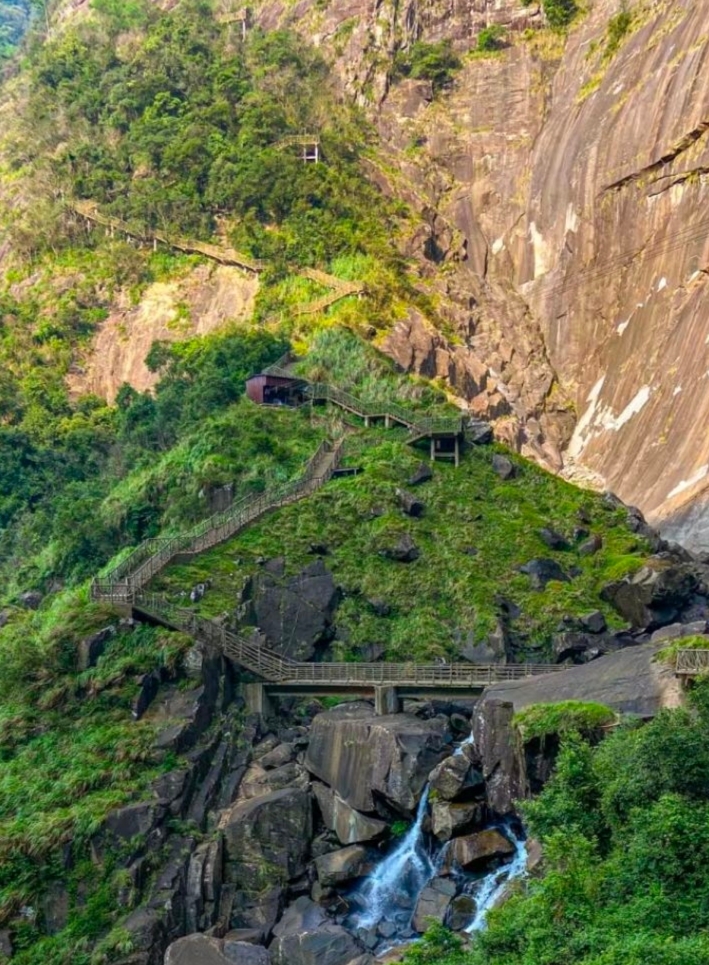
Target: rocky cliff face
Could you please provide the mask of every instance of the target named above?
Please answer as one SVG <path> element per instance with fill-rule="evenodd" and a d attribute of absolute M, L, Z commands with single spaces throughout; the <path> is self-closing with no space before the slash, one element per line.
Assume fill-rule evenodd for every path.
<path fill-rule="evenodd" d="M 703 491 L 709 474 L 709 442 L 700 430 L 709 409 L 706 315 L 709 269 L 709 244 L 704 209 L 709 190 L 709 45 L 704 8 L 691 0 L 643 0 L 630 6 L 634 23 L 615 51 L 608 42 L 608 22 L 622 8 L 618 0 L 597 0 L 564 41 L 542 28 L 539 10 L 511 0 L 479 0 L 464 7 L 453 2 L 393 3 L 335 0 L 324 7 L 305 0 L 287 8 L 271 0 L 256 15 L 262 25 L 288 24 L 304 30 L 332 56 L 344 90 L 369 108 L 382 138 L 386 162 L 371 169 L 383 189 L 406 200 L 422 217 L 423 227 L 405 242 L 406 253 L 418 257 L 422 286 L 437 296 L 439 332 L 421 316 L 407 319 L 383 345 L 406 368 L 442 377 L 478 411 L 495 419 L 502 437 L 552 468 L 610 487 L 671 533 L 696 546 L 709 545 L 709 528 L 702 524 Z M 494 22 L 507 27 L 508 47 L 495 58 L 466 58 L 450 91 L 434 96 L 428 81 L 389 82 L 392 54 L 416 40 L 450 39 L 459 52 L 470 50 L 481 27 Z"/>

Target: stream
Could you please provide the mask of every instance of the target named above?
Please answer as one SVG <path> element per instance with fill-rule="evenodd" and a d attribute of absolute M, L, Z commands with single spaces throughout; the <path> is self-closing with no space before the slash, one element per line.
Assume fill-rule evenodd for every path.
<path fill-rule="evenodd" d="M 412 920 L 419 897 L 426 886 L 436 878 L 442 866 L 448 844 L 440 845 L 425 832 L 429 798 L 429 786 L 425 785 L 415 819 L 405 835 L 381 861 L 375 871 L 350 894 L 351 911 L 347 923 L 352 932 L 364 939 L 369 938 L 369 946 L 381 953 L 392 947 L 415 939 L 418 933 L 412 928 Z M 458 885 L 458 893 L 470 896 L 476 903 L 475 912 L 469 924 L 462 930 L 469 935 L 484 929 L 487 912 L 498 903 L 509 883 L 526 875 L 527 849 L 523 833 L 511 822 L 490 824 L 502 833 L 515 845 L 515 852 L 510 861 L 484 875 L 460 872 L 452 876 Z M 460 754 L 464 745 L 473 741 L 469 738 L 453 752 Z"/>

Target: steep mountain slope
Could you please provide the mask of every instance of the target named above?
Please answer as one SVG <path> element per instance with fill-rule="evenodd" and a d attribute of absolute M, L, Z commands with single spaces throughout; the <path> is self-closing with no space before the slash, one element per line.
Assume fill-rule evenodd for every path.
<path fill-rule="evenodd" d="M 681 524 L 706 478 L 706 441 L 694 433 L 707 404 L 706 371 L 707 226 L 702 213 L 707 198 L 708 38 L 704 5 L 695 2 L 622 4 L 598 0 L 563 39 L 541 28 L 536 6 L 479 2 L 463 9 L 434 3 L 357 7 L 357 21 L 350 4 L 299 5 L 296 12 L 272 2 L 262 6 L 256 18 L 265 23 L 293 23 L 331 52 L 346 90 L 371 105 L 388 154 L 388 165 L 374 175 L 393 193 L 408 199 L 424 216 L 428 228 L 409 242 L 465 350 L 438 343 L 418 327 L 403 328 L 389 348 L 396 359 L 450 378 L 459 393 L 484 412 L 503 418 L 507 438 L 557 469 L 583 467 L 676 534 L 703 546 L 701 526 Z M 462 55 L 474 46 L 482 28 L 492 22 L 507 27 L 505 46 L 488 57 L 466 57 L 449 90 L 435 93 L 426 79 L 391 83 L 393 56 L 416 41 L 449 40 Z"/>

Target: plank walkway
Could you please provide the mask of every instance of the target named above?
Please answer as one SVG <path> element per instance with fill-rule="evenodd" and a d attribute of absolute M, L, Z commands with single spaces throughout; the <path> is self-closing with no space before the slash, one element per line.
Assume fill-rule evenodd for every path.
<path fill-rule="evenodd" d="M 709 673 L 709 648 L 705 649 L 692 649 L 688 648 L 678 650 L 676 658 L 675 672 L 678 677 L 690 678 Z"/>

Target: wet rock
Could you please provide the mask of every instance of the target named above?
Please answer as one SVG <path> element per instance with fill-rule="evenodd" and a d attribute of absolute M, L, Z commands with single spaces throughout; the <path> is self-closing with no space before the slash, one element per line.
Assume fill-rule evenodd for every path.
<path fill-rule="evenodd" d="M 421 463 L 413 475 L 408 479 L 407 484 L 412 487 L 418 486 L 430 481 L 433 477 L 433 471 L 431 467 L 428 463 Z"/>
<path fill-rule="evenodd" d="M 365 848 L 359 845 L 350 845 L 350 846 L 331 852 L 316 859 L 315 865 L 319 881 L 323 888 L 336 887 L 369 873 L 373 867 L 373 859 L 371 853 Z"/>
<path fill-rule="evenodd" d="M 511 857 L 515 851 L 515 845 L 496 829 L 489 829 L 453 839 L 448 848 L 445 861 L 445 870 L 450 871 L 457 867 L 467 871 L 481 868 L 494 859 Z"/>
<path fill-rule="evenodd" d="M 236 805 L 224 814 L 221 823 L 225 844 L 225 880 L 239 884 L 245 880 L 258 889 L 270 883 L 276 870 L 287 879 L 294 879 L 304 873 L 309 844 L 312 834 L 312 799 L 308 790 L 301 788 L 284 788 Z"/>
<path fill-rule="evenodd" d="M 593 555 L 599 551 L 603 546 L 603 541 L 601 535 L 595 534 L 581 544 L 578 548 L 579 555 L 584 556 L 588 556 Z"/>
<path fill-rule="evenodd" d="M 543 590 L 549 582 L 553 581 L 564 582 L 570 582 L 569 577 L 555 560 L 546 558 L 538 558 L 530 561 L 519 568 L 521 572 L 529 576 L 533 587 L 539 590 Z"/>
<path fill-rule="evenodd" d="M 31 610 L 37 610 L 42 602 L 43 596 L 39 591 L 25 591 L 19 595 L 18 602 L 21 607 Z"/>
<path fill-rule="evenodd" d="M 698 584 L 698 578 L 694 567 L 686 564 L 668 565 L 659 560 L 643 567 L 629 578 L 607 585 L 601 592 L 602 598 L 613 605 L 620 615 L 635 627 L 654 629 L 672 623 L 680 613 L 683 607 L 690 603 Z"/>
<path fill-rule="evenodd" d="M 297 576 L 288 579 L 284 577 L 282 568 L 274 569 L 264 568 L 255 581 L 252 600 L 253 622 L 261 629 L 270 647 L 282 654 L 298 660 L 309 661 L 313 659 L 318 645 L 329 640 L 332 634 L 334 615 L 340 596 L 332 575 L 320 558 L 307 565 Z"/>
<path fill-rule="evenodd" d="M 478 801 L 468 802 L 454 802 L 442 800 L 435 800 L 431 806 L 431 830 L 434 836 L 441 842 L 447 841 L 459 834 L 465 833 L 483 822 L 486 816 L 486 808 L 483 802 Z"/>
<path fill-rule="evenodd" d="M 508 480 L 516 477 L 516 467 L 508 457 L 499 454 L 495 454 L 492 459 L 492 467 L 496 474 L 503 480 Z"/>
<path fill-rule="evenodd" d="M 597 610 L 579 617 L 582 628 L 590 633 L 599 634 L 604 632 L 607 628 L 607 623 L 605 617 L 602 612 Z"/>
<path fill-rule="evenodd" d="M 113 625 L 102 629 L 81 641 L 78 647 L 78 659 L 79 669 L 83 671 L 95 666 L 99 659 L 103 655 L 108 644 L 116 634 L 116 627 Z"/>
<path fill-rule="evenodd" d="M 323 784 L 313 782 L 312 790 L 320 808 L 324 823 L 327 828 L 335 833 L 342 844 L 353 844 L 370 841 L 382 837 L 388 827 L 386 822 L 363 814 L 353 808 L 330 788 Z"/>
<path fill-rule="evenodd" d="M 418 518 L 422 516 L 425 510 L 425 503 L 418 497 L 413 494 L 399 488 L 396 493 L 400 508 L 407 515 L 414 518 Z"/>
<path fill-rule="evenodd" d="M 477 908 L 476 902 L 471 896 L 463 894 L 452 899 L 449 909 L 447 918 L 445 923 L 450 930 L 455 932 L 462 931 L 471 923 L 475 915 Z"/>
<path fill-rule="evenodd" d="M 434 768 L 429 777 L 431 788 L 443 799 L 449 801 L 459 797 L 463 792 L 481 788 L 484 784 L 482 775 L 474 766 L 467 753 L 471 749 L 467 746 L 461 747 L 461 753 L 449 756 Z"/>
<path fill-rule="evenodd" d="M 425 932 L 432 922 L 443 922 L 447 915 L 452 898 L 455 896 L 456 886 L 450 879 L 436 878 L 422 890 L 416 905 L 412 920 L 412 927 L 418 932 Z"/>
<path fill-rule="evenodd" d="M 318 716 L 314 719 L 305 765 L 309 771 L 336 791 L 343 800 L 358 811 L 371 812 L 375 810 L 376 798 L 381 797 L 398 811 L 409 814 L 414 811 L 429 773 L 445 754 L 451 737 L 446 718 L 422 720 L 417 717 L 403 714 L 375 717 L 370 707 L 360 704 L 346 704 Z"/>
<path fill-rule="evenodd" d="M 386 558 L 396 562 L 407 563 L 411 563 L 417 560 L 420 556 L 420 551 L 410 536 L 405 533 L 394 546 L 382 550 L 382 555 Z"/>

